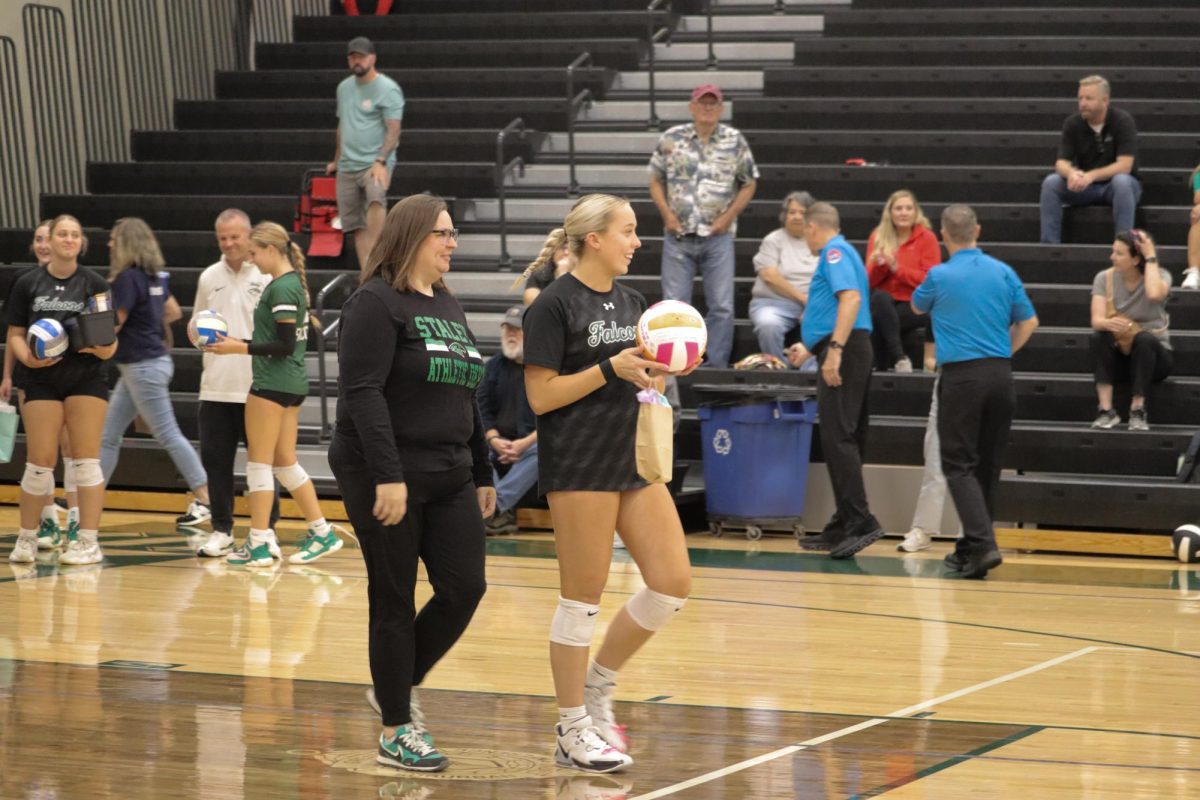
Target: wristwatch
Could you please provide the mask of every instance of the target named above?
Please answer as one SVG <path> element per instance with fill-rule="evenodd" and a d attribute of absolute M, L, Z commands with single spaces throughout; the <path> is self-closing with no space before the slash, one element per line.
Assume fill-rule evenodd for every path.
<path fill-rule="evenodd" d="M 1152 256 L 1145 259 L 1146 263 L 1158 263 L 1158 259 L 1156 256 Z"/>
<path fill-rule="evenodd" d="M 843 344 L 836 341 L 831 341 L 828 345 L 828 349 L 835 350 L 841 350 L 845 347 Z"/>
<path fill-rule="evenodd" d="M 386 166 L 386 158 L 376 158 L 374 162 Z"/>

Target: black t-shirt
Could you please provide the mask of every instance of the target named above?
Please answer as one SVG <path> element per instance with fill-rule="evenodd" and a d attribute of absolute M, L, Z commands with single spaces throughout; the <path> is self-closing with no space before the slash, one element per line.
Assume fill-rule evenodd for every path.
<path fill-rule="evenodd" d="M 543 290 L 552 283 L 554 283 L 556 267 L 552 261 L 548 261 L 532 273 L 526 280 L 525 289 L 535 288 L 539 290 Z"/>
<path fill-rule="evenodd" d="M 88 301 L 97 295 L 106 295 L 109 290 L 108 284 L 101 276 L 89 269 L 77 267 L 76 271 L 66 279 L 55 278 L 46 268 L 31 269 L 18 278 L 5 305 L 5 318 L 8 326 L 26 328 L 38 320 L 49 318 L 59 321 L 68 331 L 77 324 L 76 317 L 88 309 Z M 100 369 L 103 362 L 93 355 L 68 350 L 61 361 L 52 366 L 38 369 L 39 377 L 49 377 L 69 362 Z M 23 379 L 30 372 L 18 362 L 17 369 Z"/>
<path fill-rule="evenodd" d="M 120 273 L 112 284 L 114 310 L 126 310 L 128 317 L 118 333 L 119 348 L 116 357 L 119 363 L 133 363 L 168 355 L 164 339 L 163 318 L 164 304 L 171 295 L 168 284 L 168 274 L 160 270 L 153 278 L 140 268 L 132 266 Z"/>
<path fill-rule="evenodd" d="M 615 376 L 600 388 L 573 403 L 538 416 L 539 492 L 566 490 L 619 491 L 646 485 L 636 472 L 635 445 L 638 410 L 636 386 Z M 564 375 L 581 372 L 635 345 L 637 323 L 647 303 L 639 292 L 617 282 L 609 292 L 593 291 L 570 273 L 553 282 L 535 300 L 524 317 L 524 356 L 526 365 L 545 367 Z"/>
<path fill-rule="evenodd" d="M 362 455 L 377 484 L 403 482 L 405 471 L 438 472 L 468 466 L 477 486 L 491 486 L 493 479 L 475 394 L 484 374 L 484 364 L 459 302 L 448 292 L 438 291 L 431 297 L 414 291 L 399 292 L 378 277 L 360 287 L 343 305 L 338 342 L 339 394 L 337 409 L 337 433 Z"/>
<path fill-rule="evenodd" d="M 1110 106 L 1100 133 L 1095 132 L 1080 114 L 1076 113 L 1067 118 L 1064 123 L 1057 158 L 1069 161 L 1084 172 L 1112 165 L 1118 156 L 1129 156 L 1134 158 L 1133 175 L 1137 176 L 1137 129 L 1132 116 L 1126 112 Z"/>

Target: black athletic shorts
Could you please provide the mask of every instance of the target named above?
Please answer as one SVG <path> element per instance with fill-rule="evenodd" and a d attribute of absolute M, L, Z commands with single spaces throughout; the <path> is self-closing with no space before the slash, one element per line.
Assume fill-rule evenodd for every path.
<path fill-rule="evenodd" d="M 285 408 L 297 407 L 303 404 L 306 395 L 295 394 L 284 392 L 255 388 L 251 388 L 250 394 L 275 403 Z"/>
<path fill-rule="evenodd" d="M 24 370 L 22 385 L 25 402 L 53 400 L 60 402 L 71 396 L 91 396 L 107 401 L 109 397 L 109 388 L 104 374 L 103 363 L 95 359 L 89 359 L 85 361 L 69 358 L 51 367 Z"/>

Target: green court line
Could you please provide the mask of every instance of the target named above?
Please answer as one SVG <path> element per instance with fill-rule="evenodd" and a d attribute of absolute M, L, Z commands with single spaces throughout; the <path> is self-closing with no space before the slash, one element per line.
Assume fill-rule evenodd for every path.
<path fill-rule="evenodd" d="M 940 559 L 919 559 L 919 566 L 907 561 L 909 567 L 916 566 L 915 574 L 906 567 L 906 562 L 899 558 L 861 555 L 853 559 L 835 560 L 823 554 L 772 552 L 755 552 L 731 549 L 688 547 L 692 566 L 812 574 L 906 578 L 930 578 L 961 582 L 965 579 L 947 573 Z M 1020 563 L 1003 565 L 989 580 L 998 583 L 1009 581 L 1029 583 L 1060 584 L 1177 590 L 1181 588 L 1200 590 L 1200 570 L 1185 567 L 1175 570 L 1071 566 Z M 492 537 L 487 543 L 488 555 L 555 559 L 553 541 L 501 540 Z"/>
<path fill-rule="evenodd" d="M 1027 728 L 976 748 L 961 755 L 952 757 L 889 783 L 850 797 L 848 800 L 866 800 L 950 768 L 969 760 L 995 750 L 1044 730 L 1045 726 L 1031 726 Z"/>

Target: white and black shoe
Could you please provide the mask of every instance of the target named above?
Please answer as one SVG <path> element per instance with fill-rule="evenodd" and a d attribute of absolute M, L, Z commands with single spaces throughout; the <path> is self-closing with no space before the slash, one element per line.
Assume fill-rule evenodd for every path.
<path fill-rule="evenodd" d="M 1200 290 L 1200 267 L 1192 266 L 1185 270 L 1183 280 L 1180 288 L 1187 290 Z"/>
<path fill-rule="evenodd" d="M 223 531 L 214 530 L 203 544 L 197 551 L 197 555 L 201 557 L 223 558 L 231 552 L 235 545 L 235 541 L 231 534 Z"/>
<path fill-rule="evenodd" d="M 211 520 L 211 512 L 209 506 L 197 500 L 193 500 L 184 514 L 176 518 L 177 525 L 182 526 L 196 526 L 202 524 Z"/>
<path fill-rule="evenodd" d="M 584 690 L 585 706 L 595 728 L 607 743 L 622 753 L 629 752 L 629 740 L 625 726 L 616 723 L 612 705 L 616 687 L 614 683 L 599 685 L 587 685 Z"/>
<path fill-rule="evenodd" d="M 557 739 L 555 758 L 556 764 L 562 767 L 577 769 L 585 772 L 606 773 L 618 771 L 632 765 L 633 761 L 631 757 L 608 744 L 594 726 L 572 727 L 565 729 L 560 724 L 555 727 Z"/>

